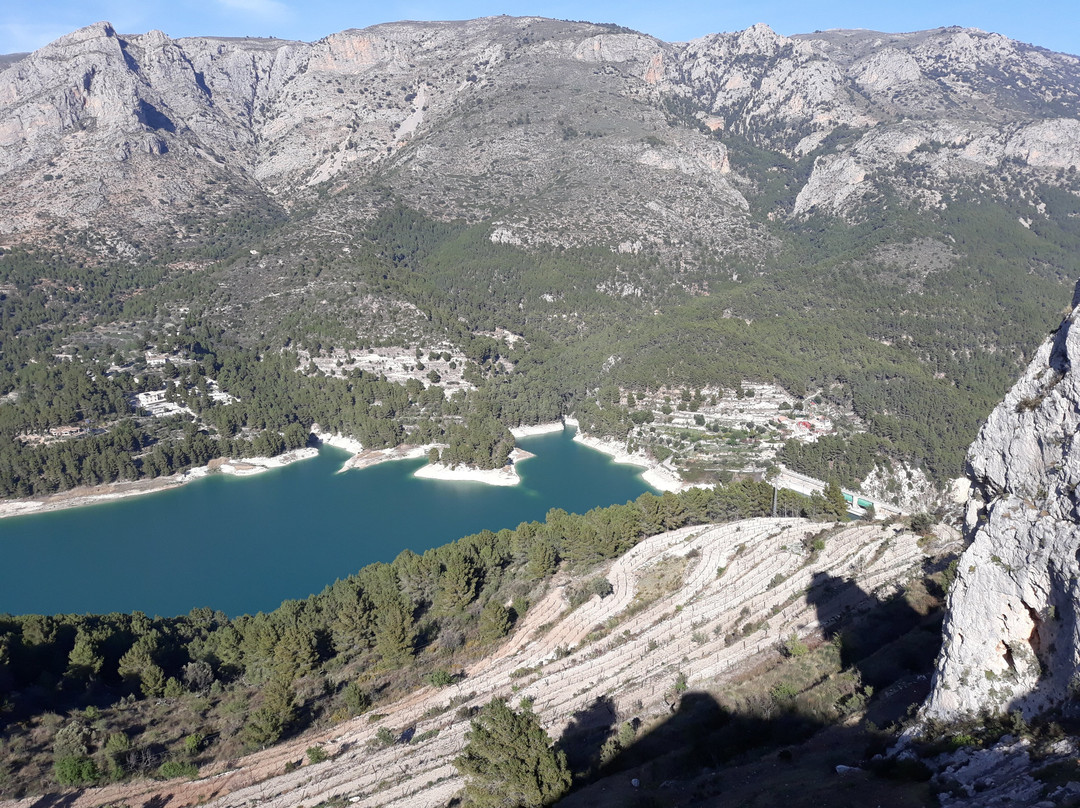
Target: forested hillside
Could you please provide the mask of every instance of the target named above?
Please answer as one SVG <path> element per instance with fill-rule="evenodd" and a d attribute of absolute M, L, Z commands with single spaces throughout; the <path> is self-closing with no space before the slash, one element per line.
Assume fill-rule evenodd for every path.
<path fill-rule="evenodd" d="M 16 140 L 0 144 L 4 187 L 34 190 L 0 202 L 8 242 L 0 256 L 0 496 L 23 496 L 76 485 L 168 473 L 217 456 L 270 453 L 298 444 L 314 422 L 374 447 L 436 440 L 490 418 L 508 427 L 582 414 L 594 432 L 617 435 L 649 416 L 629 403 L 635 393 L 737 389 L 744 382 L 776 382 L 795 397 L 816 396 L 852 415 L 855 428 L 828 446 L 791 447 L 786 461 L 815 474 L 842 465 L 845 475 L 897 459 L 941 482 L 960 472 L 962 451 L 1029 351 L 1057 318 L 1080 267 L 1080 124 L 1073 115 L 1080 82 L 1077 59 L 959 28 L 877 38 L 860 33 L 781 38 L 764 26 L 672 46 L 618 27 L 495 17 L 466 23 L 387 25 L 307 43 L 119 36 L 108 24 L 90 26 L 8 66 L 0 75 Z M 27 105 L 63 104 L 54 62 L 84 76 L 79 111 L 64 106 L 59 125 L 25 129 Z M 355 370 L 348 358 L 393 348 L 417 355 L 404 377 Z M 173 419 L 147 418 L 133 402 L 139 393 L 160 394 L 183 408 Z M 442 374 L 423 360 L 447 354 Z M 278 60 L 273 80 L 258 66 Z"/>

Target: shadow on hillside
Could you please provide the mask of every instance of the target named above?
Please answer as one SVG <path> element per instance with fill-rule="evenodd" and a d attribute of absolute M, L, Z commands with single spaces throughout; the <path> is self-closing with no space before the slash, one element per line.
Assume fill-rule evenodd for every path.
<path fill-rule="evenodd" d="M 839 642 L 841 649 L 841 663 L 844 669 L 855 667 L 862 671 L 860 664 L 877 650 L 918 625 L 924 618 L 900 596 L 883 601 L 866 592 L 854 581 L 819 572 L 815 574 L 806 596 L 807 602 L 815 608 L 817 618 L 825 640 Z M 884 682 L 868 682 L 875 686 Z"/>
<path fill-rule="evenodd" d="M 594 769 L 599 762 L 601 751 L 608 740 L 614 736 L 617 728 L 617 713 L 614 701 L 607 695 L 598 697 L 587 707 L 577 712 L 572 716 L 559 741 L 560 748 L 566 753 L 569 767 L 572 772 L 580 772 Z"/>
<path fill-rule="evenodd" d="M 42 796 L 30 804 L 30 808 L 64 808 L 75 803 L 78 798 L 84 793 L 82 789 L 63 794 L 50 794 Z"/>
<path fill-rule="evenodd" d="M 29 808 L 65 808 L 77 802 L 86 793 L 82 788 L 67 793 L 43 795 L 29 804 Z M 156 795 L 139 804 L 141 808 L 165 808 L 173 799 L 172 795 Z"/>
<path fill-rule="evenodd" d="M 640 716 L 617 714 L 613 702 L 604 696 L 576 715 L 560 740 L 575 775 L 574 791 L 558 804 L 570 808 L 699 805 L 730 791 L 729 769 L 763 767 L 793 789 L 791 801 L 775 799 L 776 795 L 753 791 L 754 773 L 739 781 L 743 801 L 722 804 L 773 805 L 866 805 L 857 795 L 871 777 L 867 771 L 852 771 L 838 790 L 835 765 L 858 767 L 883 750 L 888 739 L 864 727 L 841 725 L 827 706 L 777 693 L 779 678 L 758 673 L 740 684 L 739 708 L 724 706 L 710 693 L 692 691 L 674 696 L 674 714 L 640 735 Z M 864 688 L 873 687 L 866 711 L 867 719 L 882 727 L 900 719 L 927 696 L 930 675 L 940 644 L 940 614 L 922 615 L 901 596 L 882 601 L 862 590 L 856 583 L 822 573 L 815 577 L 806 597 L 816 610 L 826 640 L 840 643 L 842 669 L 858 672 Z M 802 803 L 798 797 L 799 782 L 815 773 L 825 791 Z M 883 795 L 874 805 L 920 805 L 887 799 L 891 781 L 878 781 Z"/>
<path fill-rule="evenodd" d="M 614 756 L 591 779 L 575 781 L 573 792 L 557 803 L 561 808 L 670 808 L 750 806 L 757 808 L 823 808 L 874 805 L 884 808 L 920 808 L 933 802 L 927 781 L 931 773 L 923 766 L 899 767 L 894 762 L 870 759 L 886 750 L 892 737 L 857 726 L 828 724 L 797 712 L 778 711 L 769 717 L 726 709 L 706 692 L 686 692 L 673 716 Z"/>

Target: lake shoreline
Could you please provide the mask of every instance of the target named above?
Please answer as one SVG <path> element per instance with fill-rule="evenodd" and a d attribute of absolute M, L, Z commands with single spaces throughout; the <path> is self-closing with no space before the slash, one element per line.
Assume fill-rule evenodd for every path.
<path fill-rule="evenodd" d="M 186 614 L 193 608 L 211 607 L 232 616 L 272 611 L 284 600 L 302 599 L 372 563 L 389 563 L 406 548 L 419 554 L 484 530 L 512 529 L 523 522 L 542 521 L 553 507 L 573 514 L 632 500 L 653 489 L 640 478 L 640 469 L 613 464 L 607 456 L 572 441 L 572 430 L 521 439 L 521 449 L 537 454 L 533 459 L 514 454 L 521 484 L 501 486 L 469 482 L 432 482 L 412 476 L 427 460 L 381 464 L 353 477 L 336 474 L 348 452 L 327 446 L 314 458 L 247 481 L 218 477 L 155 497 L 132 497 L 99 507 L 73 508 L 0 522 L 6 563 L 0 566 L 0 614 L 125 613 L 137 610 L 164 616 Z M 171 479 L 123 485 L 124 490 L 177 486 L 179 475 Z M 89 494 L 118 499 L 116 486 L 68 492 L 66 498 Z"/>
<path fill-rule="evenodd" d="M 345 461 L 337 473 L 368 468 L 386 462 L 426 458 L 432 448 L 443 449 L 446 444 L 404 444 L 386 449 L 364 449 L 359 442 L 341 435 L 315 432 L 316 438 L 322 443 L 354 452 L 352 457 Z M 509 464 L 501 469 L 486 470 L 462 465 L 452 467 L 441 464 L 428 464 L 412 474 L 417 478 L 447 481 L 471 481 L 500 486 L 515 485 L 521 481 L 515 469 L 515 464 L 534 455 L 516 447 L 511 454 Z M 558 421 L 542 424 L 516 427 L 510 430 L 515 439 L 560 432 L 565 429 L 564 422 Z"/>
<path fill-rule="evenodd" d="M 446 481 L 468 481 L 500 486 L 518 485 L 521 481 L 516 469 L 518 463 L 536 455 L 521 449 L 515 448 L 510 455 L 510 463 L 498 469 L 480 469 L 475 467 L 461 465 L 453 467 L 442 464 L 429 464 L 414 472 L 413 476 L 419 478 Z"/>
<path fill-rule="evenodd" d="M 212 474 L 247 477 L 315 457 L 320 449 L 316 447 L 306 447 L 271 457 L 239 458 L 216 458 L 206 465 L 164 477 L 81 486 L 52 494 L 0 502 L 0 519 L 38 514 L 99 504 L 171 490 Z M 313 435 L 320 446 L 329 446 L 353 453 L 337 472 L 368 468 L 385 462 L 426 458 L 431 448 L 443 448 L 440 444 L 422 445 L 403 444 L 389 449 L 365 450 L 359 441 L 341 434 L 314 431 Z M 612 457 L 613 462 L 644 467 L 642 478 L 649 486 L 661 491 L 679 491 L 689 487 L 674 471 L 641 453 L 629 454 L 619 442 L 585 435 L 578 429 L 573 441 Z M 516 447 L 511 456 L 511 463 L 501 469 L 486 470 L 463 466 L 451 468 L 440 464 L 428 464 L 413 473 L 418 478 L 445 481 L 480 482 L 498 487 L 520 484 L 515 464 L 534 455 Z M 517 438 L 550 434 L 579 426 L 576 419 L 568 418 L 562 421 L 513 428 L 510 432 Z"/>
<path fill-rule="evenodd" d="M 587 447 L 610 456 L 615 463 L 638 466 L 645 469 L 641 476 L 648 485 L 663 492 L 679 492 L 694 486 L 685 482 L 675 470 L 640 452 L 628 452 L 625 444 L 610 438 L 602 438 L 586 435 L 579 429 L 572 440 Z"/>
<path fill-rule="evenodd" d="M 535 455 L 519 448 L 515 448 L 510 455 L 510 463 L 498 469 L 483 469 L 466 465 L 448 466 L 441 463 L 429 463 L 416 470 L 412 476 L 423 479 L 457 482 L 477 482 L 499 486 L 517 485 L 521 482 L 515 464 Z M 390 449 L 363 451 L 346 460 L 337 473 L 368 468 L 387 462 L 426 458 L 431 449 L 445 449 L 445 444 L 414 445 L 404 444 Z"/>
<path fill-rule="evenodd" d="M 554 421 L 535 425 L 519 426 L 510 430 L 512 436 L 516 439 L 559 432 L 564 430 L 567 426 L 561 421 Z"/>
<path fill-rule="evenodd" d="M 251 476 L 317 456 L 318 449 L 309 447 L 290 451 L 274 457 L 234 458 L 216 458 L 208 464 L 164 477 L 107 483 L 94 486 L 81 486 L 47 495 L 0 502 L 0 519 L 58 511 L 103 503 L 170 490 L 215 473 L 241 477 Z"/>

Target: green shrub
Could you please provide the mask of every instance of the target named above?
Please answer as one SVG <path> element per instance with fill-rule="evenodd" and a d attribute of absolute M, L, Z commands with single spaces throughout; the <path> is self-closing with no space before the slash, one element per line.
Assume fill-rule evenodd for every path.
<path fill-rule="evenodd" d="M 928 513 L 920 513 L 912 516 L 910 522 L 911 530 L 916 533 L 923 534 L 927 533 L 934 524 L 933 518 Z"/>
<path fill-rule="evenodd" d="M 188 778 L 196 777 L 198 774 L 198 768 L 192 763 L 187 761 L 169 760 L 161 764 L 157 773 L 161 779 Z"/>
<path fill-rule="evenodd" d="M 948 744 L 951 750 L 954 751 L 967 747 L 978 747 L 981 745 L 978 739 L 972 735 L 967 733 L 959 733 L 948 739 Z"/>
<path fill-rule="evenodd" d="M 101 774 L 94 761 L 86 757 L 70 756 L 58 757 L 54 762 L 54 776 L 59 784 L 67 786 L 92 785 L 100 779 Z"/>
<path fill-rule="evenodd" d="M 589 586 L 591 592 L 601 598 L 605 598 L 613 593 L 614 589 L 613 586 L 607 578 L 601 576 L 597 576 L 590 581 Z"/>
<path fill-rule="evenodd" d="M 205 736 L 201 733 L 193 733 L 185 737 L 183 744 L 185 753 L 190 756 L 193 757 L 201 751 L 205 742 Z"/>
<path fill-rule="evenodd" d="M 320 746 L 314 746 L 307 748 L 306 752 L 308 759 L 311 764 L 321 763 L 329 758 L 328 753 Z"/>
<path fill-rule="evenodd" d="M 444 668 L 438 668 L 430 673 L 427 678 L 429 683 L 435 687 L 445 687 L 454 683 L 456 677 Z"/>
<path fill-rule="evenodd" d="M 779 704 L 787 703 L 794 699 L 798 694 L 798 689 L 792 684 L 788 682 L 781 682 L 772 689 L 771 694 L 773 701 Z"/>
<path fill-rule="evenodd" d="M 479 623 L 479 633 L 481 641 L 485 643 L 493 642 L 508 634 L 512 626 L 511 612 L 502 604 L 493 600 L 486 604 L 481 611 Z"/>
<path fill-rule="evenodd" d="M 241 734 L 246 746 L 253 748 L 263 748 L 277 742 L 284 733 L 285 723 L 281 715 L 276 711 L 266 707 L 262 707 L 254 712 L 244 726 Z"/>
<path fill-rule="evenodd" d="M 343 692 L 346 709 L 353 715 L 359 715 L 367 711 L 371 706 L 371 699 L 369 693 L 357 682 L 351 682 L 345 686 L 344 693 Z"/>
<path fill-rule="evenodd" d="M 125 733 L 119 732 L 109 735 L 104 746 L 104 750 L 108 765 L 110 778 L 114 780 L 123 779 L 133 748 L 131 741 Z"/>
<path fill-rule="evenodd" d="M 809 650 L 808 646 L 793 632 L 782 644 L 781 650 L 784 656 L 791 657 L 799 657 L 805 655 Z"/>

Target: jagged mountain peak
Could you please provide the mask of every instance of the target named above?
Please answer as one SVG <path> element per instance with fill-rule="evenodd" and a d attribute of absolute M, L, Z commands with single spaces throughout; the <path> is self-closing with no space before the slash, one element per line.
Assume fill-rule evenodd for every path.
<path fill-rule="evenodd" d="M 205 210 L 210 200 L 261 204 L 271 195 L 288 207 L 325 208 L 334 220 L 367 217 L 372 206 L 341 201 L 369 198 L 372 183 L 431 215 L 479 220 L 497 215 L 514 242 L 572 244 L 640 242 L 649 249 L 672 249 L 687 257 L 694 250 L 759 254 L 767 240 L 752 213 L 764 180 L 733 166 L 728 149 L 746 143 L 792 162 L 812 154 L 817 160 L 808 176 L 789 166 L 791 193 L 761 212 L 782 218 L 816 212 L 856 219 L 890 187 L 915 206 L 940 205 L 940 190 L 979 172 L 999 173 L 1005 159 L 1052 171 L 1080 163 L 1075 111 L 1080 100 L 1080 68 L 1075 60 L 966 28 L 904 34 L 838 31 L 784 37 L 765 24 L 673 45 L 619 26 L 528 17 L 490 17 L 456 22 L 398 22 L 342 31 L 313 43 L 273 39 L 171 38 L 159 31 L 121 36 L 103 21 L 67 35 L 0 73 L 0 176 L 0 229 L 16 238 L 41 239 L 50 227 L 121 230 L 141 240 L 176 237 L 178 211 Z M 911 176 L 911 164 L 933 174 L 934 192 Z"/>
<path fill-rule="evenodd" d="M 78 29 L 59 38 L 45 47 L 50 48 L 62 48 L 99 38 L 111 38 L 116 36 L 116 31 L 109 21 L 98 21 Z"/>

